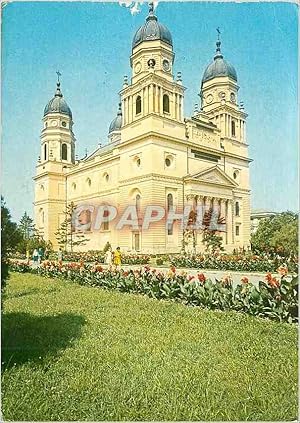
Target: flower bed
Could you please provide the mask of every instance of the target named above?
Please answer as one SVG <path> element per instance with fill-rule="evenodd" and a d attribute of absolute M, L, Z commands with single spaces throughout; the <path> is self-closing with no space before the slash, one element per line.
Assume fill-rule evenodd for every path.
<path fill-rule="evenodd" d="M 63 253 L 63 260 L 70 262 L 78 262 L 83 261 L 86 263 L 105 263 L 105 254 L 101 251 L 89 251 L 87 252 L 69 252 Z M 126 254 L 122 254 L 122 263 L 131 265 L 148 264 L 150 260 L 150 255 Z M 51 253 L 49 257 L 50 260 L 57 260 L 57 253 Z"/>
<path fill-rule="evenodd" d="M 10 269 L 19 272 L 30 272 L 39 274 L 43 276 L 70 280 L 80 284 L 107 289 L 115 289 L 123 292 L 143 294 L 153 298 L 176 301 L 187 305 L 203 307 L 210 309 L 233 310 L 250 314 L 255 316 L 266 317 L 280 321 L 296 322 L 298 309 L 298 278 L 293 278 L 291 282 L 286 279 L 287 267 L 280 267 L 278 271 L 280 276 L 276 278 L 268 273 L 264 281 L 260 281 L 258 287 L 248 282 L 247 278 L 243 277 L 239 285 L 233 288 L 232 279 L 228 276 L 214 282 L 206 277 L 202 272 L 195 276 L 182 271 L 178 274 L 175 267 L 171 266 L 167 274 L 158 271 L 147 266 L 140 269 L 131 270 L 111 271 L 103 269 L 101 265 L 89 265 L 82 263 L 67 263 L 46 261 L 38 268 L 33 269 L 29 265 L 15 261 L 10 261 Z"/>
<path fill-rule="evenodd" d="M 255 272 L 269 272 L 267 271 L 275 272 L 278 267 L 284 264 L 285 260 L 283 259 L 277 259 L 265 258 L 255 255 L 228 255 L 225 254 L 221 255 L 205 257 L 204 255 L 191 256 L 183 255 L 171 256 L 170 259 L 172 264 L 177 267 L 223 270 Z M 297 273 L 297 260 L 289 260 L 288 263 L 289 270 L 293 273 Z"/>

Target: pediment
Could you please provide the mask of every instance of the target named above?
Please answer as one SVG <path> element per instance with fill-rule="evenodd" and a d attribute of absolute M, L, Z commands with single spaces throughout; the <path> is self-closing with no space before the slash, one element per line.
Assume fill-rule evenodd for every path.
<path fill-rule="evenodd" d="M 188 176 L 184 179 L 188 180 L 217 184 L 224 185 L 232 187 L 236 187 L 237 183 L 222 170 L 217 166 L 213 166 L 213 167 L 197 173 L 193 175 Z"/>

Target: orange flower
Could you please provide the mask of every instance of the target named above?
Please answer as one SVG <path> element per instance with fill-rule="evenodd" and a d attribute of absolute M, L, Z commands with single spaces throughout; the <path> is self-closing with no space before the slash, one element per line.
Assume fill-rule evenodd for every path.
<path fill-rule="evenodd" d="M 265 278 L 266 281 L 269 286 L 269 287 L 274 288 L 278 288 L 280 285 L 280 283 L 275 277 L 274 278 L 270 272 L 268 273 L 267 274 Z"/>
<path fill-rule="evenodd" d="M 228 276 L 224 276 L 221 280 L 222 285 L 226 286 L 226 285 L 230 286 L 232 283 L 232 279 L 230 275 L 226 275 Z"/>
<path fill-rule="evenodd" d="M 241 278 L 242 285 L 243 284 L 248 284 L 249 283 L 249 279 L 245 276 Z"/>
<path fill-rule="evenodd" d="M 282 277 L 287 275 L 288 273 L 288 269 L 287 267 L 283 265 L 284 266 L 280 266 L 277 270 L 277 271 Z"/>
<path fill-rule="evenodd" d="M 265 277 L 265 279 L 268 283 L 269 282 L 272 280 L 272 274 L 269 272 L 268 272 Z"/>

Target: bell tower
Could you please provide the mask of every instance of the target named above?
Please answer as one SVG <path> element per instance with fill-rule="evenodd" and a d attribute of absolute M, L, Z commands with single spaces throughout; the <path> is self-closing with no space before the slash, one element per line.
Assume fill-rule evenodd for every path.
<path fill-rule="evenodd" d="M 67 200 L 67 185 L 66 181 L 68 169 L 75 163 L 75 137 L 73 131 L 73 123 L 71 110 L 64 99 L 61 91 L 59 78 L 61 74 L 57 72 L 58 77 L 56 91 L 54 96 L 47 104 L 45 108 L 42 121 L 43 125 L 40 138 L 41 142 L 41 153 L 36 167 L 35 186 L 35 201 L 34 205 L 35 213 L 35 223 L 38 230 L 45 240 L 52 242 L 54 248 L 58 248 L 55 234 L 62 220 Z"/>
<path fill-rule="evenodd" d="M 182 86 L 181 75 L 179 72 L 175 81 L 173 71 L 174 59 L 175 55 L 173 51 L 173 42 L 171 34 L 167 27 L 159 22 L 157 17 L 154 13 L 154 5 L 150 2 L 148 15 L 144 24 L 135 33 L 132 44 L 132 53 L 130 59 L 130 63 L 132 71 L 132 76 L 129 84 L 127 76 L 124 79 L 123 89 L 120 91 L 122 106 L 122 127 L 130 125 L 141 118 L 146 118 L 155 115 L 179 123 L 183 123 L 183 107 L 184 87 Z"/>
<path fill-rule="evenodd" d="M 218 38 L 216 44 L 216 53 L 212 62 L 207 67 L 202 78 L 200 94 L 201 102 L 201 110 L 208 115 L 213 124 L 218 126 L 221 131 L 221 137 L 230 139 L 241 142 L 246 142 L 245 131 L 245 122 L 247 115 L 244 110 L 243 104 L 238 105 L 238 93 L 239 87 L 237 83 L 237 74 L 235 68 L 225 60 L 221 51 L 220 32 L 218 28 Z"/>

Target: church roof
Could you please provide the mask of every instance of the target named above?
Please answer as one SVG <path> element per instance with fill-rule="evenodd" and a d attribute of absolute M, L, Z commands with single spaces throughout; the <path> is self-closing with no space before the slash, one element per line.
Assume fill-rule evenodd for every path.
<path fill-rule="evenodd" d="M 153 3 L 149 3 L 149 13 L 144 24 L 137 30 L 134 36 L 132 44 L 132 49 L 141 43 L 141 42 L 146 41 L 161 40 L 173 47 L 172 37 L 170 32 L 166 26 L 158 22 L 157 18 L 154 13 Z"/>
<path fill-rule="evenodd" d="M 50 113 L 58 113 L 65 114 L 72 118 L 72 114 L 71 110 L 68 105 L 64 99 L 60 89 L 60 82 L 57 82 L 57 88 L 54 97 L 49 101 L 45 107 L 44 112 L 44 116 L 45 116 Z"/>
<path fill-rule="evenodd" d="M 221 43 L 218 39 L 216 44 L 217 48 L 216 50 L 216 54 L 213 61 L 208 65 L 205 71 L 202 79 L 202 83 L 203 83 L 216 77 L 222 77 L 226 76 L 237 82 L 237 74 L 235 68 L 229 63 L 224 59 L 220 49 Z"/>
<path fill-rule="evenodd" d="M 122 123 L 122 118 L 121 103 L 119 103 L 119 107 L 117 115 L 113 120 L 110 125 L 109 128 L 109 133 L 113 132 L 114 131 L 119 131 L 121 129 Z"/>

